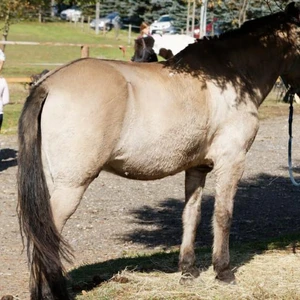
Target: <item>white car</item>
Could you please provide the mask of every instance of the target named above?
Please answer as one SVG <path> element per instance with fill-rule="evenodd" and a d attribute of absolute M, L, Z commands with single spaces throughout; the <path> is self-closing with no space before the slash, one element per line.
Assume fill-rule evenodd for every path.
<path fill-rule="evenodd" d="M 77 6 L 72 6 L 71 8 L 64 10 L 60 13 L 60 18 L 63 20 L 75 22 L 79 20 L 82 14 L 82 13 L 81 9 Z"/>
<path fill-rule="evenodd" d="M 154 33 L 161 34 L 166 34 L 164 33 L 172 34 L 176 33 L 175 26 L 174 28 L 173 23 L 174 19 L 168 15 L 162 15 L 159 19 L 154 21 L 150 26 L 150 34 L 156 34 Z"/>

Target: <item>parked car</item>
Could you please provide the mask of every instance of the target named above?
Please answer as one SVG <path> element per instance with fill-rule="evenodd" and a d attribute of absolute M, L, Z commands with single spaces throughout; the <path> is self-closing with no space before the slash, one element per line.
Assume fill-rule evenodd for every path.
<path fill-rule="evenodd" d="M 103 30 L 110 31 L 114 26 L 114 22 L 117 21 L 121 23 L 121 20 L 118 12 L 112 12 L 105 17 L 103 18 L 99 18 L 98 26 L 99 30 Z M 95 29 L 96 29 L 96 19 L 93 19 L 90 23 L 90 28 Z M 121 24 L 120 25 L 121 27 Z"/>
<path fill-rule="evenodd" d="M 71 7 L 71 5 L 63 4 L 65 3 L 59 3 L 61 4 L 56 4 L 51 6 L 51 9 L 53 13 L 56 17 L 60 17 L 60 13 L 65 10 Z"/>
<path fill-rule="evenodd" d="M 222 31 L 221 32 L 220 23 L 217 22 L 217 19 L 215 19 L 214 22 L 207 23 L 206 28 L 206 36 L 220 35 Z M 193 36 L 198 39 L 201 38 L 200 35 L 200 26 L 199 24 L 194 26 L 194 32 Z M 191 28 L 190 31 L 191 33 Z"/>
<path fill-rule="evenodd" d="M 176 33 L 176 30 L 173 24 L 174 19 L 168 15 L 162 15 L 159 19 L 154 21 L 150 26 L 150 34 L 158 33 L 159 34 L 166 34 L 164 33 L 172 34 Z"/>
<path fill-rule="evenodd" d="M 63 20 L 70 21 L 74 21 L 72 22 L 78 21 L 82 14 L 82 10 L 77 6 L 72 6 L 72 7 L 62 11 L 60 14 L 60 18 Z"/>

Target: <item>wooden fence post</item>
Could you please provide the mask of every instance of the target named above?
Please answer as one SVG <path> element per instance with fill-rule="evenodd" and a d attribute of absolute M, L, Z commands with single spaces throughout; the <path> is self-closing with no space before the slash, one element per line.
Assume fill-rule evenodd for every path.
<path fill-rule="evenodd" d="M 82 47 L 81 45 L 81 58 L 84 58 L 89 57 L 89 47 L 87 45 L 83 45 Z"/>

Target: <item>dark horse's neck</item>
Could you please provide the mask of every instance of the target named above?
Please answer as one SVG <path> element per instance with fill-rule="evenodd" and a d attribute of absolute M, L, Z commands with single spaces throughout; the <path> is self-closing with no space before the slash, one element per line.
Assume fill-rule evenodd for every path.
<path fill-rule="evenodd" d="M 287 33 L 292 25 L 288 23 L 288 18 L 284 12 L 280 12 L 269 16 L 246 22 L 241 28 L 227 32 L 217 37 L 201 40 L 188 46 L 169 61 L 169 67 L 179 72 L 187 72 L 193 76 L 198 77 L 205 81 L 209 80 L 215 82 L 222 90 L 229 83 L 236 87 L 241 99 L 246 96 L 251 97 L 258 107 L 270 91 L 279 75 L 291 64 L 291 60 L 284 60 L 284 55 L 288 54 L 293 45 L 292 41 L 288 37 Z"/>

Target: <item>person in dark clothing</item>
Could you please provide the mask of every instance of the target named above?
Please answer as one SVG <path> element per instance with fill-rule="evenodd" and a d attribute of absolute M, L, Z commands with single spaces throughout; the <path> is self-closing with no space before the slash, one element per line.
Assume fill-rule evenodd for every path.
<path fill-rule="evenodd" d="M 141 37 L 135 40 L 135 51 L 133 56 L 130 61 L 139 62 L 157 62 L 158 60 L 157 56 L 153 49 L 154 44 L 155 40 L 152 36 L 148 36 L 144 37 Z"/>

